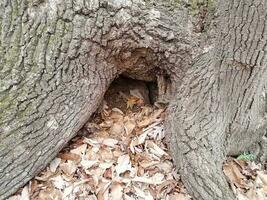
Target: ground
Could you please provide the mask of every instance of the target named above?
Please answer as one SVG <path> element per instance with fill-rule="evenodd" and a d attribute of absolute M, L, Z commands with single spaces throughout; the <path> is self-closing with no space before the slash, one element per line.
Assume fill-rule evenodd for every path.
<path fill-rule="evenodd" d="M 115 200 L 125 199 L 128 200 L 151 200 L 155 199 L 172 200 L 187 200 L 191 199 L 187 193 L 180 179 L 169 152 L 164 143 L 165 132 L 164 129 L 165 107 L 161 105 L 153 106 L 149 103 L 149 92 L 145 83 L 135 82 L 126 79 L 129 84 L 123 84 L 123 80 L 121 79 L 114 82 L 107 93 L 101 107 L 98 111 L 89 121 L 79 133 L 58 155 L 47 167 L 24 187 L 19 190 L 15 195 L 9 198 L 9 200 L 26 200 L 30 199 L 47 200 L 61 199 L 68 200 L 80 199 L 93 200 L 97 199 L 102 200 L 110 199 Z M 254 156 L 243 154 L 237 159 L 229 158 L 224 167 L 224 171 L 228 178 L 233 191 L 237 195 L 239 200 L 262 200 L 267 199 L 267 175 L 263 165 L 248 161 Z"/>

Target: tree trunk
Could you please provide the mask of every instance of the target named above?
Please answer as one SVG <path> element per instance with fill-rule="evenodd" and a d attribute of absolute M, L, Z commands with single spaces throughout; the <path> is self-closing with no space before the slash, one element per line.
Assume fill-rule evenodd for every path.
<path fill-rule="evenodd" d="M 222 164 L 226 155 L 234 155 L 246 150 L 254 143 L 260 140 L 264 135 L 266 128 L 265 91 L 267 72 L 267 50 L 266 46 L 267 42 L 267 2 L 259 0 L 252 1 L 244 0 L 228 0 L 219 2 L 219 22 L 217 31 L 218 35 L 216 45 L 207 53 L 199 57 L 193 66 L 186 74 L 181 87 L 175 99 L 170 107 L 170 116 L 168 125 L 171 136 L 171 147 L 176 163 L 179 168 L 183 181 L 194 199 L 202 200 L 233 200 L 234 196 L 227 183 L 222 171 Z"/>
<path fill-rule="evenodd" d="M 194 65 L 190 67 L 191 60 L 203 50 L 198 45 L 198 35 L 193 32 L 192 20 L 185 8 L 172 4 L 169 0 L 159 1 L 124 0 L 1 0 L 0 5 L 0 134 L 0 199 L 4 199 L 13 193 L 49 163 L 57 153 L 78 131 L 96 109 L 109 85 L 117 75 L 123 73 L 130 77 L 146 80 L 155 80 L 161 76 L 169 75 L 173 91 L 178 91 L 170 108 L 169 131 L 171 135 L 171 148 L 184 182 L 191 195 L 196 199 L 234 199 L 233 195 L 229 188 L 221 170 L 224 157 L 230 153 L 235 154 L 242 151 L 261 138 L 266 127 L 263 89 L 266 85 L 266 27 L 267 2 L 258 0 L 252 1 L 247 0 L 221 1 L 219 5 L 219 21 L 217 41 L 212 50 L 195 59 Z"/>
<path fill-rule="evenodd" d="M 185 11 L 171 6 L 169 2 L 144 3 L 140 0 L 90 0 L 86 1 L 74 0 L 1 0 L 0 5 L 0 116 L 0 199 L 4 199 L 13 193 L 49 163 L 62 148 L 84 124 L 96 109 L 109 85 L 118 74 L 125 73 L 129 76 L 152 80 L 156 78 L 154 67 L 167 72 L 171 77 L 174 83 L 179 83 L 191 57 L 192 43 L 189 19 Z"/>

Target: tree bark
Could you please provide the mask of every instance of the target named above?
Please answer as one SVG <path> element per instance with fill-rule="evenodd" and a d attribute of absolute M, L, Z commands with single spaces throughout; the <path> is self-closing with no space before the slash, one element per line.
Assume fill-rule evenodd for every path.
<path fill-rule="evenodd" d="M 167 125 L 171 140 L 171 148 L 176 164 L 179 168 L 183 181 L 191 195 L 197 200 L 224 199 L 235 199 L 222 172 L 222 164 L 227 154 L 237 154 L 261 139 L 266 129 L 265 107 L 266 70 L 267 2 L 258 0 L 233 0 L 220 1 L 218 5 L 218 21 L 216 42 L 211 46 L 213 40 L 207 42 L 206 48 L 198 46 L 199 35 L 193 32 L 192 20 L 186 9 L 172 4 L 169 0 L 159 1 L 123 0 L 4 0 L 0 2 L 0 128 L 0 199 L 4 199 L 13 193 L 49 163 L 53 158 L 84 124 L 100 103 L 109 85 L 115 77 L 122 73 L 133 78 L 148 80 L 162 80 L 159 76 L 168 74 L 172 82 L 172 89 L 176 95 L 170 107 L 170 117 Z M 200 52 L 208 50 L 208 52 L 195 58 Z M 194 65 L 190 65 L 194 58 Z"/>
<path fill-rule="evenodd" d="M 191 58 L 192 52 L 192 33 L 189 19 L 185 10 L 175 8 L 166 1 L 146 3 L 140 0 L 92 0 L 88 1 L 72 0 L 1 0 L 0 5 L 0 131 L 0 199 L 4 199 L 13 193 L 46 166 L 83 125 L 96 109 L 109 85 L 118 74 L 125 73 L 129 76 L 152 80 L 156 78 L 155 74 L 151 69 L 158 68 L 167 72 L 173 81 L 174 85 L 178 85 Z"/>
<path fill-rule="evenodd" d="M 219 11 L 218 16 L 217 41 L 212 50 L 198 58 L 193 66 L 186 74 L 181 87 L 178 91 L 175 99 L 170 107 L 170 116 L 168 125 L 168 129 L 171 134 L 171 147 L 176 164 L 179 168 L 183 181 L 193 197 L 199 200 L 211 200 L 213 199 L 230 200 L 234 199 L 234 195 L 228 186 L 227 182 L 223 175 L 222 168 L 222 164 L 226 155 L 235 155 L 246 150 L 254 143 L 261 140 L 266 130 L 266 99 L 265 95 L 267 60 L 267 5 L 266 1 L 230 0 L 220 1 L 218 7 Z"/>

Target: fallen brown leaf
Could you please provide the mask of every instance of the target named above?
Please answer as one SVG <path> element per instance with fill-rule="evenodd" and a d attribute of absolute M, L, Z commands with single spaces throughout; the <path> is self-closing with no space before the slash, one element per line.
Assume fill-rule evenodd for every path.
<path fill-rule="evenodd" d="M 63 160 L 69 160 L 76 161 L 80 161 L 80 156 L 76 154 L 68 152 L 64 153 L 62 153 L 57 156 Z"/>
<path fill-rule="evenodd" d="M 226 176 L 229 178 L 230 182 L 234 183 L 237 187 L 247 189 L 248 187 L 248 186 L 245 181 L 246 179 L 244 175 L 242 175 L 241 171 L 240 173 L 240 169 L 234 161 L 230 161 L 223 166 L 223 170 Z"/>

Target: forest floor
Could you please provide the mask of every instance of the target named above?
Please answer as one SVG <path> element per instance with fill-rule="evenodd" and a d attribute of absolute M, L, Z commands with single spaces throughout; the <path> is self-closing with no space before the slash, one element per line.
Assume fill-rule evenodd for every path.
<path fill-rule="evenodd" d="M 123 98 L 118 104 L 111 107 L 109 102 L 114 100 L 111 95 L 105 95 L 109 101 L 104 101 L 100 111 L 94 115 L 80 132 L 78 136 L 73 139 L 43 171 L 8 200 L 28 200 L 32 199 L 41 200 L 110 200 L 155 200 L 187 200 L 191 199 L 183 185 L 172 161 L 171 155 L 164 143 L 165 132 L 163 124 L 165 115 L 165 108 L 159 106 L 145 105 L 141 92 L 137 91 L 123 94 Z M 262 164 L 256 164 L 248 159 L 249 155 L 242 155 L 237 159 L 229 158 L 223 167 L 232 188 L 239 200 L 262 200 L 267 199 L 267 174 Z M 120 90 L 120 95 L 124 92 Z"/>

